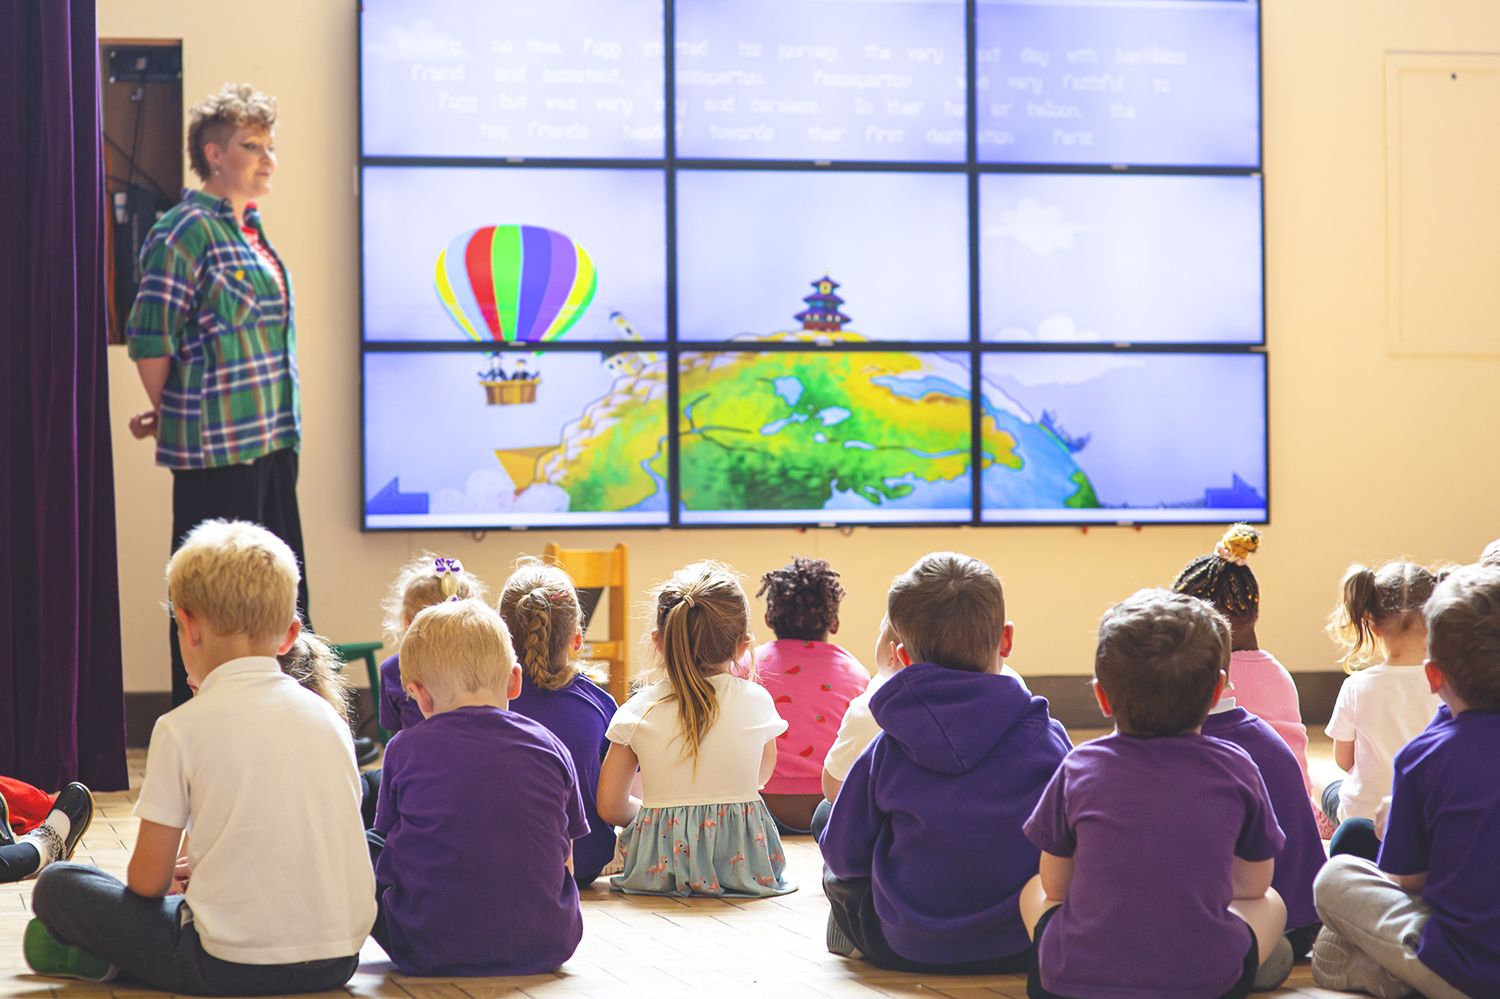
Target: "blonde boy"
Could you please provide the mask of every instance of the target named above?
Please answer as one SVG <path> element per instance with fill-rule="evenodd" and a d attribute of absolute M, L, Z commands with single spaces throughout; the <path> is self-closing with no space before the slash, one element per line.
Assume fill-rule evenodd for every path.
<path fill-rule="evenodd" d="M 352 976 L 374 915 L 373 881 L 362 836 L 360 785 L 346 725 L 332 706 L 282 671 L 275 657 L 289 648 L 301 631 L 296 609 L 299 568 L 288 545 L 257 524 L 214 520 L 194 527 L 167 566 L 168 593 L 190 686 L 198 695 L 159 719 L 152 734 L 144 783 L 134 810 L 141 824 L 125 885 L 99 870 L 79 864 L 53 865 L 38 879 L 25 944 L 26 958 L 38 973 L 105 980 L 119 973 L 168 992 L 195 994 L 277 994 L 338 988 Z M 169 894 L 175 875 L 188 881 L 184 895 Z M 185 829 L 193 830 L 185 858 L 178 859 Z"/>
<path fill-rule="evenodd" d="M 540 723 L 507 709 L 521 690 L 521 675 L 505 623 L 495 609 L 476 599 L 455 599 L 420 610 L 402 640 L 399 663 L 402 684 L 426 720 L 396 734 L 387 747 L 375 824 L 368 836 L 375 865 L 380 914 L 372 934 L 404 975 L 526 975 L 551 971 L 571 956 L 583 934 L 577 889 L 571 873 L 572 842 L 589 831 L 572 757 L 563 743 Z"/>

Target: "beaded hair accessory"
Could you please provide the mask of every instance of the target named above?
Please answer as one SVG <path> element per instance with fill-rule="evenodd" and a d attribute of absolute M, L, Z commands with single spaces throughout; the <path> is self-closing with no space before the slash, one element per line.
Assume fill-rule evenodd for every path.
<path fill-rule="evenodd" d="M 440 588 L 449 601 L 458 600 L 459 579 L 457 575 L 464 570 L 459 559 L 438 557 L 434 561 L 434 570 L 439 580 Z"/>

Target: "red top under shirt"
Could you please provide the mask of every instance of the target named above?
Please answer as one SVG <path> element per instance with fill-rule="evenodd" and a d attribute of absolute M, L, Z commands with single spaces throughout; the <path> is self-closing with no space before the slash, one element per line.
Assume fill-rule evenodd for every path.
<path fill-rule="evenodd" d="M 262 240 L 257 230 L 245 222 L 243 218 L 239 221 L 241 230 L 248 245 L 256 253 L 264 267 L 273 275 L 283 301 L 287 296 L 285 277 L 273 254 Z M 253 202 L 246 205 L 247 211 L 255 210 L 257 206 Z"/>

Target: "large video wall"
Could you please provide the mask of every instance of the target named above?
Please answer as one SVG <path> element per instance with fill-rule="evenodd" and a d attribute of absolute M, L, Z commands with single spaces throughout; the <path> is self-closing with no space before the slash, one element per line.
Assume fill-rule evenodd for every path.
<path fill-rule="evenodd" d="M 363 522 L 368 529 L 816 524 L 1215 522 L 1268 517 L 1258 2 L 1233 0 L 362 0 L 360 12 Z"/>

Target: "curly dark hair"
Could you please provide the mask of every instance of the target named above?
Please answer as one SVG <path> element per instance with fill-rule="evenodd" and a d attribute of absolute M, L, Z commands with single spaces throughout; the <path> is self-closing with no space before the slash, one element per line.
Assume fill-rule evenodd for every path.
<path fill-rule="evenodd" d="M 846 593 L 839 582 L 839 575 L 827 561 L 796 556 L 788 565 L 764 574 L 756 597 L 765 596 L 767 605 L 767 621 L 778 639 L 824 640 L 837 622 L 840 604 Z"/>

